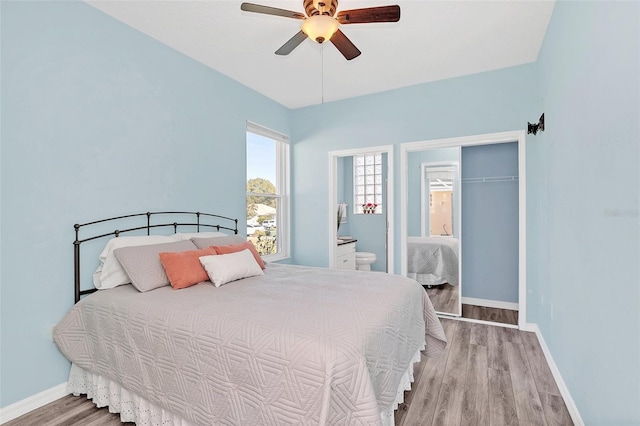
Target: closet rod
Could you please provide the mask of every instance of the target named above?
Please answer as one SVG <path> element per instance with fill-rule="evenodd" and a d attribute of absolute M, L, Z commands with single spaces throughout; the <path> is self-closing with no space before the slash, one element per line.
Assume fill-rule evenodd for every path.
<path fill-rule="evenodd" d="M 489 177 L 467 178 L 463 178 L 461 183 L 477 183 L 494 182 L 517 181 L 519 176 L 498 176 L 496 177 Z"/>

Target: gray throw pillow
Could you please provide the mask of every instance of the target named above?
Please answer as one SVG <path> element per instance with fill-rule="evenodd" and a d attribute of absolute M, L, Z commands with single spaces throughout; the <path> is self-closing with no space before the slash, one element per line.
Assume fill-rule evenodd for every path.
<path fill-rule="evenodd" d="M 227 236 L 220 237 L 200 238 L 191 238 L 191 240 L 197 247 L 199 249 L 205 248 L 211 246 L 223 246 L 243 243 L 247 241 L 245 238 L 239 235 L 231 235 Z"/>
<path fill-rule="evenodd" d="M 188 240 L 174 242 L 150 245 L 125 247 L 114 250 L 114 253 L 136 289 L 141 292 L 148 291 L 171 284 L 158 255 L 162 252 L 180 252 L 194 250 L 198 248 L 194 243 Z"/>

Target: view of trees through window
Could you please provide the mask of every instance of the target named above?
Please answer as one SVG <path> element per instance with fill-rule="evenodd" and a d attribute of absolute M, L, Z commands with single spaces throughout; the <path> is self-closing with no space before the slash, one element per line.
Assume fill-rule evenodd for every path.
<path fill-rule="evenodd" d="M 247 131 L 247 165 L 246 202 L 247 238 L 254 244 L 261 255 L 273 255 L 279 253 L 278 230 L 278 213 L 281 209 L 282 195 L 279 191 L 278 178 L 278 141 L 262 135 Z"/>

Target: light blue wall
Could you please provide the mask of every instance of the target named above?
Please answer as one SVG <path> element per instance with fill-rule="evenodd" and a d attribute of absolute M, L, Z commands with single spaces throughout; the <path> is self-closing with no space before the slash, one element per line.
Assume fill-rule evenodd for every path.
<path fill-rule="evenodd" d="M 130 211 L 171 208 L 213 210 L 240 218 L 244 213 L 244 120 L 248 119 L 292 135 L 293 246 L 295 262 L 326 266 L 328 223 L 317 202 L 328 199 L 328 151 L 521 129 L 545 111 L 548 130 L 527 139 L 527 175 L 528 321 L 538 324 L 586 424 L 639 424 L 640 276 L 639 188 L 639 145 L 640 5 L 636 2 L 558 2 L 537 63 L 417 86 L 288 112 L 282 107 L 81 3 L 0 2 L 2 57 L 1 142 L 1 272 L 1 407 L 65 381 L 68 365 L 50 342 L 50 328 L 71 305 L 71 227 L 74 222 Z M 399 197 L 398 160 L 396 148 L 396 201 Z M 396 240 L 396 273 L 399 269 L 398 244 Z"/>
<path fill-rule="evenodd" d="M 518 211 L 518 180 L 479 182 L 471 180 L 477 178 L 518 177 L 518 146 L 516 142 L 481 146 L 463 147 L 461 156 L 462 198 L 462 232 L 461 247 L 462 269 L 462 296 L 504 302 L 518 303 L 519 220 Z"/>
<path fill-rule="evenodd" d="M 424 163 L 437 162 L 459 162 L 460 159 L 459 148 L 454 147 L 448 148 L 433 149 L 422 151 L 409 152 L 407 156 L 407 226 L 407 236 L 421 236 L 421 201 L 422 181 L 421 166 Z M 459 207 L 457 204 L 457 197 L 454 196 L 454 201 L 453 205 L 454 213 Z M 454 225 L 454 237 L 459 238 L 458 231 Z"/>
<path fill-rule="evenodd" d="M 1 22 L 1 183 L 2 216 L 1 231 L 2 268 L 1 273 L 1 408 L 68 380 L 68 364 L 51 341 L 51 326 L 56 324 L 73 303 L 72 248 L 73 224 L 118 214 L 170 209 L 210 211 L 245 219 L 245 120 L 250 120 L 285 133 L 290 133 L 289 110 L 81 2 L 4 2 L 0 2 Z"/>
<path fill-rule="evenodd" d="M 292 173 L 292 195 L 293 227 L 292 242 L 295 262 L 317 266 L 328 266 L 327 236 L 329 229 L 325 214 L 314 206 L 317 200 L 328 199 L 328 152 L 352 148 L 372 147 L 391 144 L 396 146 L 394 159 L 396 236 L 395 247 L 395 273 L 400 272 L 399 243 L 399 147 L 401 143 L 524 129 L 527 122 L 538 116 L 540 109 L 538 100 L 526 95 L 536 83 L 535 66 L 531 64 L 405 88 L 373 95 L 294 110 L 292 114 L 292 161 L 294 165 Z"/>
<path fill-rule="evenodd" d="M 639 425 L 640 421 L 640 219 L 640 13 L 640 2 L 557 2 L 538 60 L 539 92 L 546 118 L 546 129 L 529 143 L 528 156 L 528 320 L 538 324 L 586 425 Z"/>
<path fill-rule="evenodd" d="M 546 112 L 546 131 L 527 138 L 527 246 L 528 322 L 538 323 L 586 424 L 639 424 L 640 338 L 639 209 L 639 148 L 640 4 L 636 2 L 557 2 L 538 63 L 442 81 L 293 111 L 293 159 L 296 166 L 293 179 L 294 255 L 298 263 L 326 266 L 326 220 L 311 208 L 314 199 L 327 199 L 328 162 L 316 161 L 332 150 L 362 147 L 522 129 Z M 304 227 L 310 219 L 318 226 Z"/>

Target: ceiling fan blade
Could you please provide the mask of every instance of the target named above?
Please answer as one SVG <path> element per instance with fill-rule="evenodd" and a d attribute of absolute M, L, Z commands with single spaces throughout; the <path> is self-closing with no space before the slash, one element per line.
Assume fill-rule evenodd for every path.
<path fill-rule="evenodd" d="M 344 35 L 340 29 L 338 29 L 331 38 L 330 40 L 334 45 L 342 54 L 347 60 L 351 60 L 360 55 L 361 53 L 357 47 Z"/>
<path fill-rule="evenodd" d="M 339 12 L 336 17 L 340 24 L 372 23 L 377 22 L 397 22 L 400 18 L 400 7 L 397 5 L 392 5 L 390 6 L 386 6 L 357 9 L 347 10 Z"/>
<path fill-rule="evenodd" d="M 302 13 L 266 6 L 250 3 L 241 3 L 241 10 L 251 12 L 272 15 L 286 17 L 296 19 L 304 19 L 307 17 Z"/>
<path fill-rule="evenodd" d="M 287 55 L 290 53 L 300 44 L 308 37 L 303 31 L 300 31 L 295 35 L 274 53 L 280 55 Z"/>

